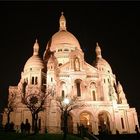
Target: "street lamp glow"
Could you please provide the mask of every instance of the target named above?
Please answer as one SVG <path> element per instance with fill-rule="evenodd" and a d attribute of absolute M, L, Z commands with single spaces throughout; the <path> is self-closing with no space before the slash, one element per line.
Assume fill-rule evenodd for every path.
<path fill-rule="evenodd" d="M 65 98 L 64 101 L 65 104 L 69 104 L 70 102 L 71 101 L 67 98 Z"/>

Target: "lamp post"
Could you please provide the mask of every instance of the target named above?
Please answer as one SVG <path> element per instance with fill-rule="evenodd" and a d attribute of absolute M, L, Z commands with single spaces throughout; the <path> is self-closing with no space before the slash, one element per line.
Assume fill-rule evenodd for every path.
<path fill-rule="evenodd" d="M 66 138 L 68 130 L 68 121 L 67 123 L 68 119 L 68 112 L 69 114 L 68 109 L 70 102 L 71 101 L 67 98 L 64 98 L 63 103 L 63 109 L 64 107 L 62 114 L 63 112 L 63 118 L 64 124 L 63 131 L 64 135 L 63 136 L 63 140 L 66 140 Z"/>
<path fill-rule="evenodd" d="M 60 107 L 61 113 L 61 123 L 64 123 L 62 124 L 61 125 L 63 129 L 62 129 L 64 134 L 63 136 L 63 140 L 66 140 L 66 138 L 68 130 L 68 116 L 71 111 L 78 108 L 83 106 L 85 104 L 81 104 L 80 102 L 80 105 L 78 99 L 77 101 L 77 96 L 66 96 L 65 98 L 61 97 L 56 98 L 58 105 L 59 109 Z"/>

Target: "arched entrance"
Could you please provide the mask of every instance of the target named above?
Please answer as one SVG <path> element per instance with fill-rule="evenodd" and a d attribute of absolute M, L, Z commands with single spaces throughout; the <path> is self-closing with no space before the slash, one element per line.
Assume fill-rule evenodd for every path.
<path fill-rule="evenodd" d="M 98 115 L 98 123 L 99 129 L 99 133 L 104 133 L 109 134 L 111 132 L 110 129 L 110 124 L 109 117 L 107 112 L 100 112 Z"/>
<path fill-rule="evenodd" d="M 80 125 L 82 125 L 87 128 L 88 128 L 88 131 L 92 132 L 92 115 L 91 114 L 87 112 L 84 112 L 80 114 Z"/>

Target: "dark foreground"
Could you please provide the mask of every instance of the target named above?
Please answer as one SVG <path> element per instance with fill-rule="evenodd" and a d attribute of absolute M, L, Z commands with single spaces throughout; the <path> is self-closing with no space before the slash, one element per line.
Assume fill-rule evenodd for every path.
<path fill-rule="evenodd" d="M 120 135 L 122 134 L 118 135 L 108 135 L 98 136 L 99 140 L 140 140 L 140 135 L 134 134 L 126 134 Z"/>
<path fill-rule="evenodd" d="M 28 135 L 12 132 L 0 132 L 0 140 L 63 140 L 63 135 L 61 134 L 28 134 Z M 73 135 L 68 135 L 67 138 L 67 140 L 83 140 L 83 139 Z"/>
<path fill-rule="evenodd" d="M 2 132 L 4 131 L 0 132 L 0 140 L 63 140 L 63 135 L 61 134 L 38 134 L 34 135 L 32 134 L 26 135 L 18 133 L 12 132 Z M 90 135 L 85 137 L 81 138 L 77 136 L 71 135 L 67 135 L 67 139 L 65 140 L 84 140 L 82 139 L 89 140 L 140 140 L 140 135 L 136 134 L 125 134 L 121 135 L 121 134 L 119 135 L 101 135 L 95 136 L 98 138 L 96 139 L 95 137 L 91 136 Z"/>

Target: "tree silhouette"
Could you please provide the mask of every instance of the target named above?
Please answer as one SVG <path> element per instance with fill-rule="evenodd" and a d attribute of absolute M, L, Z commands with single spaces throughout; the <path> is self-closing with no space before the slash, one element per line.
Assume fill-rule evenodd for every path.
<path fill-rule="evenodd" d="M 31 94 L 27 95 L 22 98 L 23 103 L 28 107 L 31 112 L 32 116 L 32 130 L 35 134 L 36 133 L 38 132 L 38 128 L 37 124 L 38 120 L 38 114 L 39 112 L 44 110 L 45 106 L 44 108 L 45 101 L 47 97 L 49 94 L 50 93 L 46 94 L 45 92 L 40 92 L 42 91 L 38 92 L 37 94 Z"/>
<path fill-rule="evenodd" d="M 15 93 L 12 93 L 9 95 L 7 109 L 6 107 L 5 111 L 7 115 L 7 124 L 10 124 L 10 116 L 11 112 L 13 112 L 16 107 L 16 101 L 15 103 L 16 95 Z"/>
<path fill-rule="evenodd" d="M 61 126 L 63 130 L 64 135 L 63 136 L 63 140 L 66 140 L 67 135 L 68 131 L 68 117 L 70 114 L 69 115 L 70 111 L 71 111 L 73 110 L 84 106 L 84 104 L 81 100 L 80 102 L 77 96 L 70 97 L 66 96 L 68 97 L 63 98 L 65 97 L 57 97 L 56 99 L 58 108 L 59 107 L 61 111 L 61 125 L 63 126 Z"/>

